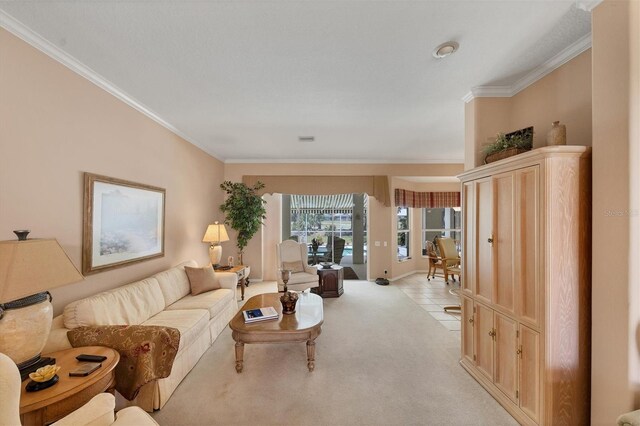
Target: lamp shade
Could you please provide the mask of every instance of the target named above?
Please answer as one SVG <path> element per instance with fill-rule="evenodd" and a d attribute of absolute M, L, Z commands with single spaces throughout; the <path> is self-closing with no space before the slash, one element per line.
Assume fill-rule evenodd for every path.
<path fill-rule="evenodd" d="M 31 239 L 23 241 L 0 241 L 0 303 L 5 303 L 48 290 L 82 280 L 84 278 L 55 239 Z"/>
<path fill-rule="evenodd" d="M 226 229 L 224 224 L 219 224 L 217 221 L 213 224 L 209 225 L 203 238 L 202 242 L 218 243 L 230 240 L 229 239 Z"/>

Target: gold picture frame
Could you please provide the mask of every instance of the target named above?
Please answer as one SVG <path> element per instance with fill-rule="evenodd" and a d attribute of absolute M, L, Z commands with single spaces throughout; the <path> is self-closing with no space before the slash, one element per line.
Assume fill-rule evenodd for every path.
<path fill-rule="evenodd" d="M 115 178 L 84 172 L 84 210 L 82 264 L 83 274 L 87 275 L 112 269 L 155 258 L 164 256 L 165 189 Z"/>

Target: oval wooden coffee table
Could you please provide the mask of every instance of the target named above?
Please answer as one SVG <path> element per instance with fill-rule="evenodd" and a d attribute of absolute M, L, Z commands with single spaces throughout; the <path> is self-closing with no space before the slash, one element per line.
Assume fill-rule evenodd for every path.
<path fill-rule="evenodd" d="M 244 344 L 255 343 L 283 343 L 306 342 L 309 371 L 313 371 L 315 366 L 315 340 L 320 334 L 323 321 L 323 301 L 321 297 L 310 293 L 300 293 L 295 314 L 283 315 L 279 293 L 268 293 L 251 297 L 229 323 L 233 338 L 236 342 L 235 348 L 236 360 L 236 370 L 239 374 L 243 369 Z M 270 306 L 274 307 L 280 316 L 276 319 L 245 324 L 242 311 L 252 309 L 261 308 Z"/>
<path fill-rule="evenodd" d="M 107 391 L 113 392 L 115 385 L 115 368 L 119 361 L 120 357 L 118 352 L 110 348 L 97 346 L 89 346 L 69 349 L 51 353 L 45 355 L 56 359 L 56 365 L 62 367 L 58 373 L 59 382 L 51 387 L 37 392 L 26 392 L 25 388 L 30 379 L 23 381 L 21 386 L 20 411 L 22 425 L 43 425 L 56 421 L 81 407 L 97 394 Z M 74 358 L 81 354 L 103 355 L 107 357 L 102 366 L 88 376 L 82 377 L 70 377 L 69 372 L 77 369 L 81 363 Z"/>

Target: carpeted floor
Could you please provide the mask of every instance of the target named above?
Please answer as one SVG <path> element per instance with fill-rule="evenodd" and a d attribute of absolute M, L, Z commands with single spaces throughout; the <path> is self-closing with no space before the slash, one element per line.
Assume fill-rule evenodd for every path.
<path fill-rule="evenodd" d="M 316 369 L 311 373 L 306 369 L 306 344 L 245 345 L 244 370 L 240 375 L 235 371 L 234 344 L 228 327 L 220 336 L 182 383 L 162 410 L 152 415 L 160 425 L 432 425 L 516 425 L 515 420 L 458 365 L 460 340 L 393 284 L 385 287 L 366 281 L 349 281 L 344 283 L 345 291 L 341 298 L 325 299 L 323 331 L 316 341 Z M 258 292 L 275 291 L 275 283 L 256 283 L 249 287 L 247 297 Z"/>

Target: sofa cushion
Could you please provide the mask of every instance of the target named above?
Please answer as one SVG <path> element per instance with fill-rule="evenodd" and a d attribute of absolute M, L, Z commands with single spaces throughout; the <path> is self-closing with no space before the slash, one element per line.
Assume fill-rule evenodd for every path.
<path fill-rule="evenodd" d="M 234 297 L 234 291 L 227 289 L 220 289 L 196 295 L 188 295 L 175 303 L 167 307 L 166 310 L 206 309 L 209 313 L 209 318 L 212 319 L 225 309 Z"/>
<path fill-rule="evenodd" d="M 200 335 L 207 327 L 209 320 L 209 314 L 207 310 L 203 309 L 192 309 L 188 310 L 166 310 L 161 312 L 147 320 L 141 325 L 151 325 L 171 327 L 178 329 L 180 332 L 180 341 L 178 353 L 189 347 Z"/>
<path fill-rule="evenodd" d="M 212 265 L 201 268 L 196 268 L 185 266 L 185 271 L 189 280 L 192 295 L 197 295 L 206 292 L 221 288 L 220 283 L 217 281 L 213 267 Z"/>
<path fill-rule="evenodd" d="M 196 267 L 197 263 L 193 260 L 184 262 L 168 270 L 159 273 L 154 276 L 157 280 L 165 300 L 166 307 L 190 293 L 190 287 L 188 279 L 184 269 L 185 266 Z"/>
<path fill-rule="evenodd" d="M 64 308 L 64 324 L 66 328 L 72 329 L 82 326 L 105 325 L 137 325 L 142 323 L 163 310 L 165 306 L 165 301 L 158 281 L 152 277 L 86 298 L 71 303 Z"/>

